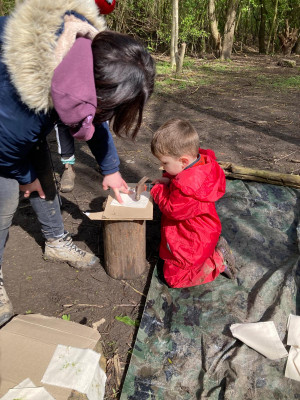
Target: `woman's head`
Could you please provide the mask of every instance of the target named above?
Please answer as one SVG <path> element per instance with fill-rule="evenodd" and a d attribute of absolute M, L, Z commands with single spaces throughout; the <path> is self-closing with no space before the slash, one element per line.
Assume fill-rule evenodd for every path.
<path fill-rule="evenodd" d="M 153 92 L 155 73 L 155 65 L 153 59 L 144 47 L 144 46 L 129 36 L 111 31 L 102 31 L 93 40 L 92 46 L 94 65 L 94 71 L 96 91 L 98 104 L 94 121 L 97 123 L 113 119 L 113 128 L 115 133 L 119 136 L 128 136 L 135 137 L 141 125 L 144 106 Z"/>

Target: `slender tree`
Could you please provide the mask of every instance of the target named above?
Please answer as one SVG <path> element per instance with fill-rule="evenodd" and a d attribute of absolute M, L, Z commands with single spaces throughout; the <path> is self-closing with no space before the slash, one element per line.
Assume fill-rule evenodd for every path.
<path fill-rule="evenodd" d="M 179 27 L 179 23 L 178 4 L 178 0 L 173 0 L 172 3 L 172 21 L 171 42 L 171 47 L 170 51 L 171 59 L 171 65 L 173 69 L 176 65 L 176 59 L 178 56 L 178 45 Z"/>

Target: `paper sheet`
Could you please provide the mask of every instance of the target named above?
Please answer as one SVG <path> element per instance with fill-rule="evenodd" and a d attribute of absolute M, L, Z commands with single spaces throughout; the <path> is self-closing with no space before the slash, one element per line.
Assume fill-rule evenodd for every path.
<path fill-rule="evenodd" d="M 121 193 L 120 194 L 123 201 L 122 205 L 115 199 L 113 199 L 110 205 L 113 206 L 125 207 L 138 208 L 146 208 L 147 205 L 149 201 L 150 196 L 150 192 L 145 191 L 141 193 L 141 196 L 139 201 L 135 200 L 135 190 L 134 188 L 130 190 L 129 194 Z"/>
<path fill-rule="evenodd" d="M 89 400 L 102 400 L 104 396 L 106 378 L 105 374 L 99 365 L 100 354 L 90 349 L 81 349 L 68 346 L 58 345 L 55 351 L 41 382 L 46 384 L 50 384 L 64 387 L 76 390 L 87 395 Z"/>
<path fill-rule="evenodd" d="M 250 347 L 262 354 L 269 359 L 274 360 L 281 358 L 287 357 L 288 354 L 280 339 L 273 321 L 269 321 L 267 322 L 248 323 L 240 324 L 233 324 L 230 328 L 233 336 L 237 338 L 246 344 Z"/>
<path fill-rule="evenodd" d="M 2 397 L 1 400 L 14 400 L 18 399 L 27 400 L 56 400 L 42 387 L 36 387 L 33 383 L 29 378 L 27 378 L 19 384 L 13 388 L 8 391 L 7 394 Z"/>

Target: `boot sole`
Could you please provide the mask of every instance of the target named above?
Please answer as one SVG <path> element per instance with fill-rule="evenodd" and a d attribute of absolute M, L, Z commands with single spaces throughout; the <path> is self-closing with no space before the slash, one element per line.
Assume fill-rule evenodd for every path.
<path fill-rule="evenodd" d="M 96 257 L 95 256 L 95 261 L 91 264 L 87 265 L 85 264 L 83 265 L 79 263 L 73 263 L 70 261 L 66 260 L 62 260 L 49 256 L 47 256 L 43 255 L 43 259 L 46 261 L 52 261 L 62 263 L 66 263 L 70 266 L 76 269 L 91 269 L 95 267 L 98 262 L 100 262 L 100 260 Z"/>

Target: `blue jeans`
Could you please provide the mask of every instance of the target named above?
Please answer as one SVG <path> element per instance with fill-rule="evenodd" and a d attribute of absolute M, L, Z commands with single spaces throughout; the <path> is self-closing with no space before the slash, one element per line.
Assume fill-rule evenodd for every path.
<path fill-rule="evenodd" d="M 53 200 L 49 200 L 41 199 L 35 191 L 30 197 L 30 202 L 34 210 L 41 225 L 42 234 L 46 240 L 52 238 L 58 238 L 64 236 L 64 227 L 59 203 L 57 195 L 55 196 Z M 1 266 L 5 244 L 7 240 L 9 228 L 11 225 L 13 217 L 18 205 L 19 199 L 19 185 L 16 180 L 7 178 L 0 175 L 0 266 Z"/>

